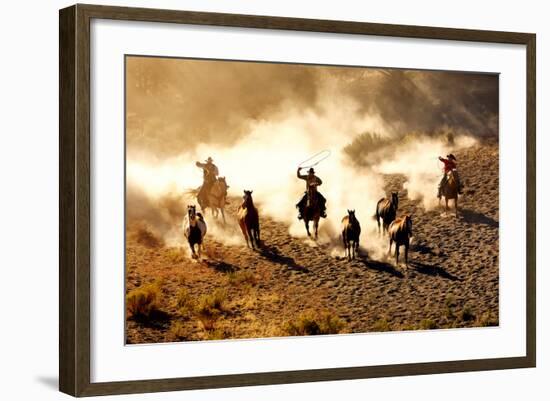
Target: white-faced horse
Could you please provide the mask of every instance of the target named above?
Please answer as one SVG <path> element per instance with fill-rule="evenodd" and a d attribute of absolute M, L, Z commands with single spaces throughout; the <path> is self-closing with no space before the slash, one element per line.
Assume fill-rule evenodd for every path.
<path fill-rule="evenodd" d="M 203 239 L 206 234 L 207 230 L 207 226 L 201 213 L 196 213 L 196 205 L 188 205 L 188 212 L 184 219 L 183 224 L 184 234 L 188 242 L 191 249 L 193 258 L 200 258 L 201 256 Z M 199 246 L 198 247 L 198 253 L 195 252 L 195 245 Z"/>

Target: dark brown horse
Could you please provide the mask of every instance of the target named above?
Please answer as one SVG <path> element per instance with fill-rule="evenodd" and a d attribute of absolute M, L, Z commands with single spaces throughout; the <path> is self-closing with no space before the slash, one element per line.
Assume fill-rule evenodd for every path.
<path fill-rule="evenodd" d="M 248 246 L 250 246 L 254 249 L 260 247 L 260 231 L 258 210 L 254 205 L 252 197 L 252 191 L 244 190 L 243 202 L 239 208 L 237 215 L 239 224 Z"/>
<path fill-rule="evenodd" d="M 342 237 L 347 256 L 349 261 L 356 258 L 356 254 L 359 248 L 359 241 L 360 237 L 361 229 L 359 222 L 356 218 L 354 210 L 348 210 L 348 215 L 342 219 Z"/>
<path fill-rule="evenodd" d="M 376 218 L 378 226 L 378 231 L 380 234 L 380 220 L 382 220 L 382 229 L 383 233 L 386 233 L 391 222 L 395 220 L 397 214 L 398 206 L 398 192 L 392 192 L 390 199 L 384 198 L 380 199 L 377 203 L 376 212 Z"/>
<path fill-rule="evenodd" d="M 389 227 L 389 249 L 388 253 L 391 254 L 391 248 L 394 241 L 395 245 L 396 267 L 399 262 L 399 247 L 404 245 L 405 249 L 405 265 L 408 266 L 408 253 L 410 241 L 410 237 L 412 236 L 412 219 L 411 215 L 405 215 L 405 216 L 398 218 L 391 223 Z"/>
<path fill-rule="evenodd" d="M 317 192 L 315 186 L 310 186 L 307 192 L 306 204 L 305 204 L 303 212 L 303 218 L 308 237 L 312 236 L 311 235 L 309 225 L 310 221 L 313 221 L 314 234 L 316 240 L 318 237 L 318 232 L 319 222 L 321 215 L 321 209 L 319 200 Z"/>

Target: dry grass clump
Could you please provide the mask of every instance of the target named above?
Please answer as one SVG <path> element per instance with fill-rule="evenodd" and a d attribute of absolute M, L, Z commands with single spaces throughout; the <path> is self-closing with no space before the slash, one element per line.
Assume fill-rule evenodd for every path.
<path fill-rule="evenodd" d="M 373 331 L 378 332 L 385 332 L 390 331 L 390 327 L 388 322 L 386 318 L 380 318 L 373 324 L 372 329 Z"/>
<path fill-rule="evenodd" d="M 424 319 L 420 322 L 419 327 L 419 329 L 424 330 L 432 330 L 437 328 L 437 323 L 434 321 L 430 319 Z"/>
<path fill-rule="evenodd" d="M 193 312 L 195 307 L 195 302 L 189 292 L 186 288 L 180 288 L 176 295 L 176 307 L 181 315 L 185 316 Z"/>
<path fill-rule="evenodd" d="M 252 286 L 256 285 L 258 280 L 256 276 L 252 272 L 245 270 L 241 271 L 234 271 L 227 274 L 227 279 L 228 283 L 235 286 L 239 286 L 244 284 Z"/>
<path fill-rule="evenodd" d="M 470 321 L 475 319 L 475 316 L 473 312 L 471 307 L 469 305 L 465 305 L 458 315 L 458 319 L 464 322 Z"/>
<path fill-rule="evenodd" d="M 173 247 L 168 249 L 167 248 L 166 254 L 170 261 L 175 264 L 182 263 L 186 261 L 186 258 L 184 253 L 182 249 L 178 247 Z"/>
<path fill-rule="evenodd" d="M 345 323 L 336 315 L 330 312 L 326 311 L 324 312 L 306 312 L 293 321 L 287 322 L 284 328 L 284 332 L 291 336 L 317 335 L 330 334 L 336 334 L 341 332 L 345 326 Z"/>
<path fill-rule="evenodd" d="M 491 312 L 487 311 L 480 316 L 476 319 L 476 326 L 483 327 L 491 327 L 498 326 L 499 324 L 498 319 L 493 316 Z"/>
<path fill-rule="evenodd" d="M 171 336 L 177 340 L 181 341 L 187 339 L 186 332 L 184 325 L 179 321 L 173 321 L 171 324 L 169 332 Z"/>
<path fill-rule="evenodd" d="M 149 317 L 152 312 L 157 309 L 161 291 L 161 287 L 159 282 L 154 282 L 134 289 L 128 292 L 126 296 L 126 304 L 127 312 L 130 317 Z"/>
<path fill-rule="evenodd" d="M 227 294 L 223 289 L 216 289 L 213 293 L 201 296 L 195 305 L 194 312 L 197 318 L 205 330 L 209 331 L 215 329 L 215 323 L 218 318 L 225 310 L 225 305 Z"/>

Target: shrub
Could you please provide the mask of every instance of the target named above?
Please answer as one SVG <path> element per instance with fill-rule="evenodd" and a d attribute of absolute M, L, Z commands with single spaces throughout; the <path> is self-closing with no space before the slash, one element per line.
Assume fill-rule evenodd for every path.
<path fill-rule="evenodd" d="M 423 330 L 430 330 L 438 328 L 436 322 L 430 319 L 425 319 L 421 321 L 419 327 Z"/>
<path fill-rule="evenodd" d="M 255 285 L 257 282 L 256 276 L 252 272 L 248 271 L 238 271 L 234 272 L 230 272 L 227 276 L 227 279 L 229 284 L 237 286 L 243 284 Z"/>
<path fill-rule="evenodd" d="M 493 318 L 491 312 L 484 312 L 476 321 L 476 326 L 484 327 L 499 326 L 498 319 Z"/>
<path fill-rule="evenodd" d="M 470 306 L 469 305 L 465 305 L 461 311 L 459 313 L 459 319 L 464 322 L 473 320 L 475 317 L 475 316 Z"/>
<path fill-rule="evenodd" d="M 207 337 L 206 335 L 207 340 L 222 340 L 231 337 L 231 333 L 227 330 L 226 329 L 216 328 L 218 329 L 214 329 L 207 331 Z"/>
<path fill-rule="evenodd" d="M 169 248 L 166 253 L 167 256 L 171 262 L 176 264 L 184 262 L 186 259 L 183 252 L 181 248 Z"/>
<path fill-rule="evenodd" d="M 126 305 L 129 316 L 134 317 L 149 317 L 152 311 L 156 310 L 158 307 L 158 301 L 160 297 L 160 286 L 158 282 L 147 284 L 129 291 L 126 297 Z"/>
<path fill-rule="evenodd" d="M 295 320 L 286 323 L 284 330 L 288 335 L 295 336 L 331 334 L 336 334 L 340 332 L 346 324 L 337 316 L 329 312 L 316 313 L 310 312 L 301 315 Z"/>
<path fill-rule="evenodd" d="M 184 340 L 187 338 L 185 329 L 184 325 L 180 322 L 179 321 L 175 321 L 174 323 L 173 321 L 170 327 L 170 333 L 175 339 L 180 340 Z"/>
<path fill-rule="evenodd" d="M 380 318 L 374 323 L 372 329 L 377 332 L 385 332 L 390 331 L 390 327 L 388 321 L 384 318 Z"/>
<path fill-rule="evenodd" d="M 186 315 L 190 312 L 192 312 L 195 306 L 195 303 L 193 299 L 186 288 L 180 288 L 176 296 L 176 307 L 182 315 Z"/>
<path fill-rule="evenodd" d="M 201 296 L 195 306 L 195 313 L 205 330 L 214 330 L 214 323 L 221 313 L 225 311 L 225 301 L 227 296 L 226 292 L 220 289 L 218 289 L 210 294 Z"/>

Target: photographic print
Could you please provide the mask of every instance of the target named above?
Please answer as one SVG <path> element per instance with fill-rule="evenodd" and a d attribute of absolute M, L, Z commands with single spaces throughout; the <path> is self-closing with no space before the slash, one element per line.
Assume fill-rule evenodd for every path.
<path fill-rule="evenodd" d="M 421 330 L 478 328 L 499 325 L 499 75 L 490 73 L 414 70 L 359 66 L 337 66 L 139 56 L 127 55 L 125 61 L 125 264 L 126 344 L 133 344 Z"/>

